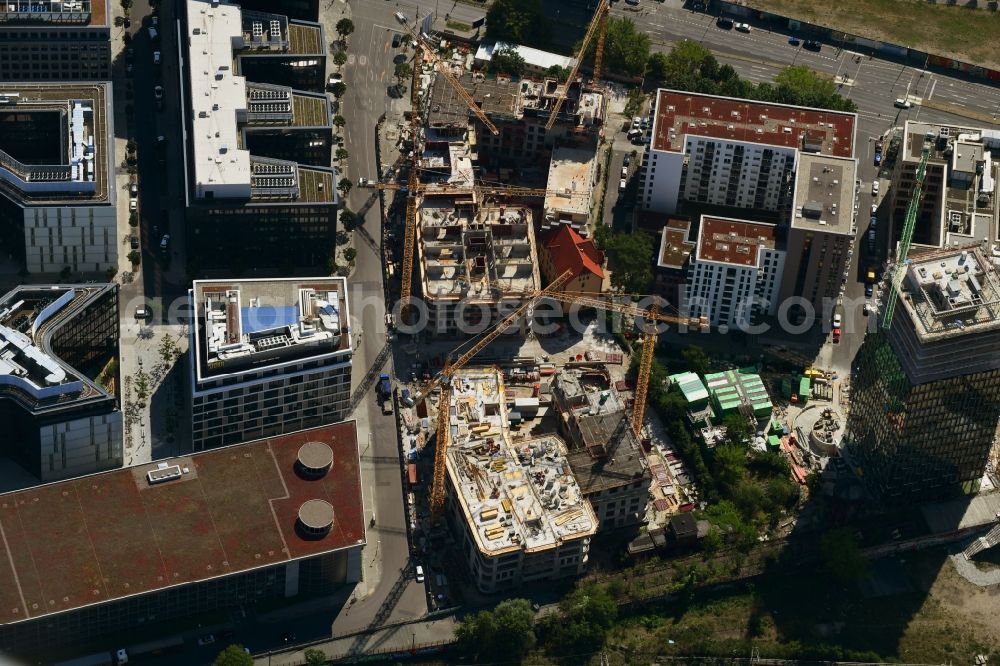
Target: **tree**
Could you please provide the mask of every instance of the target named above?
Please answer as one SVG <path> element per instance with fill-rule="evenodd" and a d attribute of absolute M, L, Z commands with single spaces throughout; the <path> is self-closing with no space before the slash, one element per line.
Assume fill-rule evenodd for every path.
<path fill-rule="evenodd" d="M 352 20 L 348 18 L 342 18 L 336 23 L 335 27 L 336 31 L 342 40 L 346 40 L 347 37 L 354 32 L 355 27 Z"/>
<path fill-rule="evenodd" d="M 333 60 L 334 64 L 338 67 L 342 67 L 347 62 L 348 58 L 347 53 L 342 50 L 337 50 L 333 55 Z"/>
<path fill-rule="evenodd" d="M 338 128 L 343 128 L 346 124 L 346 120 L 343 116 L 339 115 L 335 115 L 332 119 L 332 125 Z"/>
<path fill-rule="evenodd" d="M 545 71 L 545 75 L 556 79 L 563 82 L 568 77 L 572 70 L 569 68 L 558 65 L 552 65 Z"/>
<path fill-rule="evenodd" d="M 745 449 L 729 444 L 723 444 L 714 449 L 712 457 L 712 468 L 715 481 L 721 492 L 727 496 L 731 496 L 747 476 L 746 457 Z"/>
<path fill-rule="evenodd" d="M 335 158 L 339 161 L 343 161 L 348 159 L 350 153 L 346 149 L 342 148 L 338 148 L 335 154 Z"/>
<path fill-rule="evenodd" d="M 692 345 L 685 348 L 681 354 L 683 359 L 687 364 L 690 371 L 703 376 L 709 373 L 711 368 L 711 359 L 700 346 Z"/>
<path fill-rule="evenodd" d="M 168 334 L 164 334 L 161 340 L 161 343 L 159 348 L 159 352 L 164 363 L 168 363 L 173 360 L 176 353 L 176 344 L 172 337 Z"/>
<path fill-rule="evenodd" d="M 140 264 L 141 259 L 141 253 L 137 250 L 131 250 L 127 256 L 128 260 L 134 265 Z"/>
<path fill-rule="evenodd" d="M 340 180 L 337 186 L 345 198 L 354 185 L 350 179 L 345 177 Z"/>
<path fill-rule="evenodd" d="M 487 68 L 490 73 L 497 74 L 505 74 L 512 77 L 520 77 L 524 72 L 526 65 L 524 58 L 518 52 L 512 48 L 503 48 L 494 50 Z"/>
<path fill-rule="evenodd" d="M 578 654 L 596 651 L 603 644 L 605 636 L 617 617 L 618 607 L 610 593 L 605 588 L 594 583 L 589 583 L 577 589 L 561 601 L 559 614 L 548 616 L 546 620 L 547 647 L 556 654 Z"/>
<path fill-rule="evenodd" d="M 137 149 L 137 144 L 134 139 L 129 139 L 126 144 L 126 149 L 128 153 L 134 153 Z"/>
<path fill-rule="evenodd" d="M 311 648 L 305 650 L 303 654 L 306 666 L 324 666 L 327 662 L 326 654 L 322 650 Z"/>
<path fill-rule="evenodd" d="M 543 13 L 540 0 L 496 0 L 486 13 L 486 36 L 487 40 L 510 42 L 522 45 L 538 47 L 547 47 L 551 34 L 551 25 Z"/>
<path fill-rule="evenodd" d="M 340 217 L 340 221 L 345 231 L 350 232 L 356 228 L 357 224 L 357 214 L 346 208 L 341 211 Z"/>
<path fill-rule="evenodd" d="M 738 412 L 734 412 L 725 416 L 722 421 L 722 425 L 727 428 L 727 439 L 735 446 L 744 446 L 754 434 L 751 430 L 745 417 Z"/>
<path fill-rule="evenodd" d="M 787 67 L 776 75 L 774 79 L 774 101 L 793 104 L 843 110 L 856 110 L 856 106 L 849 100 L 841 98 L 833 81 L 820 77 L 808 67 L 797 65 Z"/>
<path fill-rule="evenodd" d="M 341 81 L 338 81 L 328 87 L 330 91 L 334 96 L 338 101 L 346 92 L 347 88 L 346 84 Z"/>
<path fill-rule="evenodd" d="M 356 249 L 350 247 L 344 250 L 344 258 L 349 262 L 353 262 L 357 255 Z"/>
<path fill-rule="evenodd" d="M 412 66 L 408 62 L 404 61 L 395 65 L 394 74 L 397 80 L 401 83 L 413 74 Z"/>
<path fill-rule="evenodd" d="M 644 74 L 650 55 L 650 39 L 647 33 L 637 30 L 635 24 L 630 18 L 608 18 L 603 60 L 604 71 L 612 71 L 632 77 L 640 77 Z M 596 49 L 596 40 L 592 40 L 588 47 L 587 57 L 592 57 Z"/>
<path fill-rule="evenodd" d="M 865 576 L 868 570 L 868 562 L 862 553 L 857 539 L 849 529 L 841 527 L 830 530 L 821 538 L 820 544 L 824 566 L 829 574 L 841 582 L 846 583 L 856 582 Z"/>
<path fill-rule="evenodd" d="M 650 236 L 642 231 L 634 234 L 619 233 L 606 235 L 603 245 L 608 257 L 612 285 L 629 293 L 645 293 L 652 279 L 651 260 L 653 253 L 653 246 Z"/>
<path fill-rule="evenodd" d="M 235 644 L 227 647 L 220 653 L 213 662 L 213 666 L 253 666 L 254 662 L 252 656 L 247 653 L 242 645 Z"/>
<path fill-rule="evenodd" d="M 528 600 L 524 599 L 509 599 L 499 603 L 493 611 L 482 611 L 466 616 L 455 631 L 460 651 L 469 656 L 489 655 L 491 660 L 511 660 L 516 661 L 535 646 L 534 619 L 535 615 Z"/>

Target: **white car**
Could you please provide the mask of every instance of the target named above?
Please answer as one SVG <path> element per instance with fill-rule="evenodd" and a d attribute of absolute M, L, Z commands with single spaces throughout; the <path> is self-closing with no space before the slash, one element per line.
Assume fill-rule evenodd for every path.
<path fill-rule="evenodd" d="M 135 198 L 131 198 L 129 202 L 129 211 L 132 212 L 136 212 L 137 210 L 137 199 Z"/>
<path fill-rule="evenodd" d="M 877 215 L 878 208 L 878 204 L 872 204 L 871 209 L 871 215 L 873 216 Z"/>
<path fill-rule="evenodd" d="M 894 102 L 894 106 L 901 109 L 907 109 L 911 108 L 912 104 L 908 99 L 902 98 L 897 98 Z"/>
<path fill-rule="evenodd" d="M 421 565 L 417 565 L 415 568 L 415 574 L 416 582 L 423 583 L 425 579 L 424 571 Z"/>
<path fill-rule="evenodd" d="M 625 179 L 624 178 L 620 180 L 619 186 L 619 190 L 622 191 L 626 189 L 627 183 Z"/>
<path fill-rule="evenodd" d="M 871 192 L 872 196 L 877 196 L 879 192 L 879 188 L 880 188 L 878 180 L 873 180 L 872 185 Z"/>
<path fill-rule="evenodd" d="M 751 33 L 751 26 L 744 22 L 737 22 L 734 26 L 735 30 L 746 33 Z"/>
<path fill-rule="evenodd" d="M 628 170 L 626 166 L 623 166 L 621 170 L 621 178 L 626 179 L 628 176 Z"/>
<path fill-rule="evenodd" d="M 838 313 L 833 314 L 833 328 L 840 328 L 842 323 L 842 316 Z"/>
<path fill-rule="evenodd" d="M 138 194 L 138 187 L 136 182 L 132 182 L 131 181 L 129 190 L 131 197 L 135 198 Z"/>

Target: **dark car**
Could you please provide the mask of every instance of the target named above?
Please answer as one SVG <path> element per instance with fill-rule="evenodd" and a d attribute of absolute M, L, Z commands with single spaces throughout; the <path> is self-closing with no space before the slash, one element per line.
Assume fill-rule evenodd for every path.
<path fill-rule="evenodd" d="M 801 40 L 798 37 L 794 36 L 790 36 L 788 40 L 788 43 L 793 46 L 798 46 L 801 44 Z"/>
<path fill-rule="evenodd" d="M 729 30 L 733 28 L 735 24 L 733 19 L 724 17 L 719 17 L 716 23 L 717 27 L 727 30 Z"/>
<path fill-rule="evenodd" d="M 873 285 L 869 283 L 865 285 L 865 296 L 870 298 L 873 294 Z"/>
<path fill-rule="evenodd" d="M 821 45 L 818 41 L 812 40 L 806 40 L 803 45 L 803 48 L 813 51 L 818 52 L 821 50 Z"/>
<path fill-rule="evenodd" d="M 130 236 L 130 248 L 133 250 L 138 250 L 140 245 L 140 241 L 138 237 L 133 235 L 134 236 Z"/>
<path fill-rule="evenodd" d="M 392 40 L 392 48 L 397 48 L 400 46 L 402 39 L 401 33 L 394 33 Z"/>
<path fill-rule="evenodd" d="M 882 160 L 882 156 L 881 152 L 877 151 L 874 154 L 874 166 L 880 166 Z"/>

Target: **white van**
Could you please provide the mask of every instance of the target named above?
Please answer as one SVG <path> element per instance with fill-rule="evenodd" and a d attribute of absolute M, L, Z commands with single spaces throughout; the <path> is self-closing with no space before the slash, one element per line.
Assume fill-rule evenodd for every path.
<path fill-rule="evenodd" d="M 405 24 L 408 22 L 406 16 L 401 12 L 398 11 L 394 13 L 395 17 L 400 23 Z"/>

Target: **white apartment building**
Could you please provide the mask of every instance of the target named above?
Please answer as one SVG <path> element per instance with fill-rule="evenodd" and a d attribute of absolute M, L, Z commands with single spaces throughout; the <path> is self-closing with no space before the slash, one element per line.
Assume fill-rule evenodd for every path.
<path fill-rule="evenodd" d="M 723 326 L 747 327 L 759 315 L 773 315 L 777 311 L 779 290 L 785 263 L 784 239 L 779 237 L 782 230 L 774 225 L 726 218 L 702 216 L 697 245 L 685 289 L 685 303 L 692 317 L 708 317 L 711 328 Z"/>
<path fill-rule="evenodd" d="M 791 210 L 797 156 L 801 151 L 846 157 L 853 155 L 855 114 L 798 107 L 669 90 L 659 90 L 642 170 L 640 204 L 645 210 L 674 215 L 683 201 L 774 211 Z"/>
<path fill-rule="evenodd" d="M 195 451 L 340 422 L 348 413 L 351 390 L 352 349 L 345 278 L 324 277 L 217 281 L 195 281 L 189 295 L 195 323 L 191 328 L 192 440 Z"/>
<path fill-rule="evenodd" d="M 107 83 L 25 83 L 17 84 L 5 83 L 0 86 L 0 195 L 0 245 L 22 263 L 30 274 L 56 274 L 67 268 L 75 273 L 99 273 L 118 268 L 116 190 L 114 183 L 114 151 L 109 149 L 109 137 L 114 137 L 111 88 Z"/>

